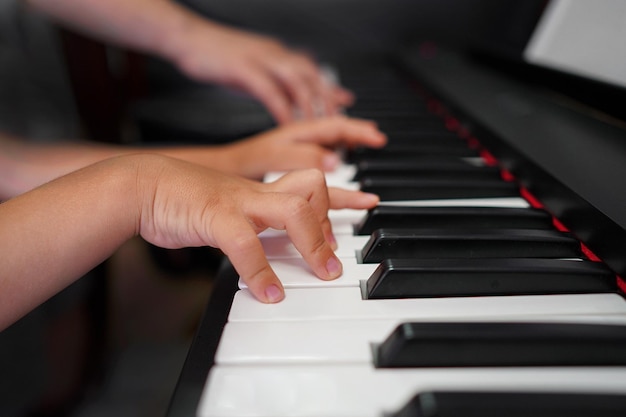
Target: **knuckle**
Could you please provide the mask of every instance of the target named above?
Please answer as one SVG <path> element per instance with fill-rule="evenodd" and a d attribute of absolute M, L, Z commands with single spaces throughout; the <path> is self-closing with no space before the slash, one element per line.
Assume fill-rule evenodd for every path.
<path fill-rule="evenodd" d="M 258 244 L 258 238 L 255 234 L 251 233 L 238 233 L 230 238 L 230 245 L 231 251 L 239 253 L 247 253 L 255 249 Z"/>
<path fill-rule="evenodd" d="M 288 211 L 288 215 L 292 217 L 297 220 L 307 218 L 312 215 L 312 209 L 308 201 L 301 197 L 297 196 L 293 196 L 287 201 L 286 206 Z"/>
<path fill-rule="evenodd" d="M 309 169 L 308 168 L 307 173 L 309 180 L 315 187 L 320 188 L 325 187 L 326 185 L 326 181 L 325 174 L 321 171 L 318 169 Z"/>
<path fill-rule="evenodd" d="M 324 172 L 318 168 L 307 168 L 297 171 L 297 175 L 301 178 L 300 179 L 301 184 L 311 190 L 318 190 L 326 188 L 326 180 Z M 323 152 L 320 152 L 320 157 L 323 157 Z"/>
<path fill-rule="evenodd" d="M 266 280 L 268 276 L 271 276 L 272 272 L 271 268 L 270 268 L 269 264 L 265 264 L 254 270 L 247 276 L 245 277 L 245 281 L 247 285 L 254 285 L 262 282 Z"/>
<path fill-rule="evenodd" d="M 329 247 L 323 236 L 321 236 L 314 239 L 311 244 L 311 248 L 310 253 L 314 259 L 323 259 L 321 260 L 327 259 L 332 251 Z"/>

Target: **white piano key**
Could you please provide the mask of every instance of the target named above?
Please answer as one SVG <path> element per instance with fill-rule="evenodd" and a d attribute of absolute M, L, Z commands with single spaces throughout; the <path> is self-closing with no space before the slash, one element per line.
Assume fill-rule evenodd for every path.
<path fill-rule="evenodd" d="M 356 166 L 344 163 L 339 165 L 334 171 L 325 173 L 326 182 L 328 186 L 341 187 L 350 187 L 356 185 L 358 186 L 358 183 L 354 182 L 353 179 L 356 173 Z M 287 172 L 282 172 L 270 172 L 265 175 L 264 182 L 274 182 L 283 176 Z"/>
<path fill-rule="evenodd" d="M 351 235 L 354 231 L 354 224 L 357 223 L 367 215 L 367 210 L 361 209 L 332 209 L 327 213 L 332 226 L 334 235 L 344 234 Z M 259 238 L 263 239 L 278 236 L 286 236 L 286 231 L 269 228 L 258 234 Z"/>
<path fill-rule="evenodd" d="M 349 164 L 342 164 L 333 171 L 325 174 L 327 186 L 342 187 L 348 184 L 354 184 L 358 185 L 358 182 L 353 181 L 357 170 L 355 165 Z"/>
<path fill-rule="evenodd" d="M 381 205 L 416 207 L 492 207 L 515 208 L 530 208 L 530 204 L 524 199 L 520 197 L 497 197 L 493 198 L 456 199 L 437 200 L 393 201 L 384 201 L 379 204 Z"/>
<path fill-rule="evenodd" d="M 197 417 L 357 417 L 381 417 L 384 412 L 391 412 L 400 408 L 416 393 L 428 390 L 477 390 L 590 393 L 626 394 L 626 367 L 600 368 L 463 368 L 413 369 L 377 369 L 364 365 L 332 365 L 292 366 L 216 366 L 210 372 L 207 385 L 200 400 Z"/>
<path fill-rule="evenodd" d="M 367 280 L 373 273 L 379 264 L 359 264 L 350 260 L 342 260 L 343 274 L 337 279 L 328 281 L 322 280 L 316 276 L 305 261 L 300 258 L 289 258 L 287 259 L 276 259 L 270 260 L 270 265 L 281 281 L 285 288 L 343 287 L 359 287 L 361 280 Z M 247 288 L 246 284 L 240 278 L 239 283 L 239 288 Z"/>
<path fill-rule="evenodd" d="M 281 234 L 277 233 L 273 235 L 264 235 L 261 241 L 267 258 L 270 259 L 293 258 L 300 258 L 301 255 L 288 237 L 286 233 Z M 357 236 L 341 234 L 335 236 L 339 248 L 334 253 L 341 258 L 355 259 L 355 249 L 364 247 L 370 236 Z"/>
<path fill-rule="evenodd" d="M 343 287 L 329 288 L 294 288 L 285 290 L 285 299 L 275 304 L 264 304 L 259 302 L 246 290 L 241 290 L 236 293 L 230 310 L 229 321 L 270 321 L 339 320 L 411 318 L 428 318 L 447 317 L 451 319 L 462 317 L 478 317 L 485 318 L 501 316 L 532 315 L 551 315 L 574 314 L 578 315 L 619 314 L 626 314 L 626 303 L 621 296 L 614 294 L 584 294 L 562 295 L 519 296 L 469 297 L 413 299 L 362 300 L 360 288 Z"/>
<path fill-rule="evenodd" d="M 335 235 L 344 234 L 354 234 L 354 225 L 362 220 L 367 214 L 368 210 L 346 209 L 342 209 L 340 210 L 329 210 L 328 216 L 333 228 L 333 232 Z"/>
<path fill-rule="evenodd" d="M 383 342 L 397 326 L 408 321 L 401 319 L 371 320 L 298 321 L 230 322 L 225 326 L 216 356 L 216 363 L 220 365 L 321 364 L 349 364 L 358 363 L 367 364 L 373 361 L 371 345 Z M 555 316 L 551 315 L 531 316 L 520 315 L 513 318 L 502 316 L 489 317 L 489 321 L 512 321 L 602 324 L 626 325 L 626 315 L 592 316 Z M 410 319 L 414 322 L 425 321 L 450 321 L 446 317 L 434 319 Z M 454 321 L 478 321 L 471 317 L 461 317 Z"/>
<path fill-rule="evenodd" d="M 369 342 L 384 339 L 401 320 L 357 320 L 353 321 L 265 322 L 229 322 L 224 328 L 216 356 L 216 363 L 222 365 L 280 364 L 329 363 L 370 363 L 372 357 Z"/>

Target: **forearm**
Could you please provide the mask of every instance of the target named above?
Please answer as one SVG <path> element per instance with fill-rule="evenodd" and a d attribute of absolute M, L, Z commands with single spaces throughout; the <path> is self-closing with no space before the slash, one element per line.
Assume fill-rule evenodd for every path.
<path fill-rule="evenodd" d="M 13 197 L 33 189 L 56 178 L 97 162 L 113 157 L 138 153 L 155 153 L 195 163 L 225 172 L 237 174 L 239 165 L 235 158 L 238 154 L 228 151 L 226 147 L 211 147 L 205 146 L 191 147 L 185 146 L 163 147 L 138 147 L 79 142 L 44 144 L 32 143 L 0 133 L 0 200 Z"/>
<path fill-rule="evenodd" d="M 116 158 L 80 170 L 6 202 L 0 205 L 0 313 L 0 329 L 4 328 L 87 272 L 108 257 L 125 241 L 136 234 L 139 214 L 137 199 L 137 163 L 120 163 L 120 159 Z"/>
<path fill-rule="evenodd" d="M 0 200 L 10 198 L 30 190 L 47 182 L 81 168 L 99 161 L 133 151 L 119 146 L 71 142 L 63 144 L 38 144 L 0 134 Z"/>
<path fill-rule="evenodd" d="M 219 25 L 201 18 L 197 14 L 170 0 L 76 0 L 23 0 L 31 7 L 46 14 L 65 25 L 108 42 L 129 48 L 150 53 L 175 61 L 176 51 L 181 34 L 202 21 L 204 26 L 210 27 Z"/>

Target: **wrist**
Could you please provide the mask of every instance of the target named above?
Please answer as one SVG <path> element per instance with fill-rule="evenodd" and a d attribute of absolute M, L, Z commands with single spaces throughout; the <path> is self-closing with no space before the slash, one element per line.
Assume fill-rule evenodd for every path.
<path fill-rule="evenodd" d="M 151 155 L 133 154 L 133 155 L 113 157 L 94 164 L 86 168 L 86 177 L 92 189 L 88 197 L 83 196 L 82 199 L 94 200 L 99 214 L 102 218 L 106 218 L 109 229 L 101 231 L 107 236 L 107 240 L 115 247 L 134 236 L 138 235 L 143 199 L 152 192 L 150 174 L 146 168 L 146 161 Z"/>
<path fill-rule="evenodd" d="M 126 190 L 121 198 L 125 203 L 124 209 L 128 215 L 123 221 L 130 227 L 131 237 L 141 235 L 143 225 L 150 224 L 154 217 L 154 204 L 157 199 L 157 196 L 160 180 L 171 158 L 157 154 L 136 154 L 119 158 L 122 168 L 122 186 Z"/>
<path fill-rule="evenodd" d="M 221 157 L 217 159 L 220 161 L 220 171 L 254 180 L 261 180 L 266 173 L 263 166 L 266 153 L 259 150 L 255 139 L 248 139 L 224 146 L 220 148 Z"/>

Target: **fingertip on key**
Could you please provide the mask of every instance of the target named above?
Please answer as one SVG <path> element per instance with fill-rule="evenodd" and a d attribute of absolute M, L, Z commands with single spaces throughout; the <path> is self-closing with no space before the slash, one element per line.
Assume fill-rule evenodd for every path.
<path fill-rule="evenodd" d="M 334 257 L 336 256 L 331 256 L 327 262 L 326 266 L 326 270 L 330 280 L 335 279 L 339 277 L 342 273 L 342 265 L 338 258 Z"/>
<path fill-rule="evenodd" d="M 268 303 L 275 303 L 280 302 L 283 298 L 284 300 L 284 293 L 278 286 L 274 285 L 271 285 L 265 289 L 265 293 L 266 299 Z"/>

